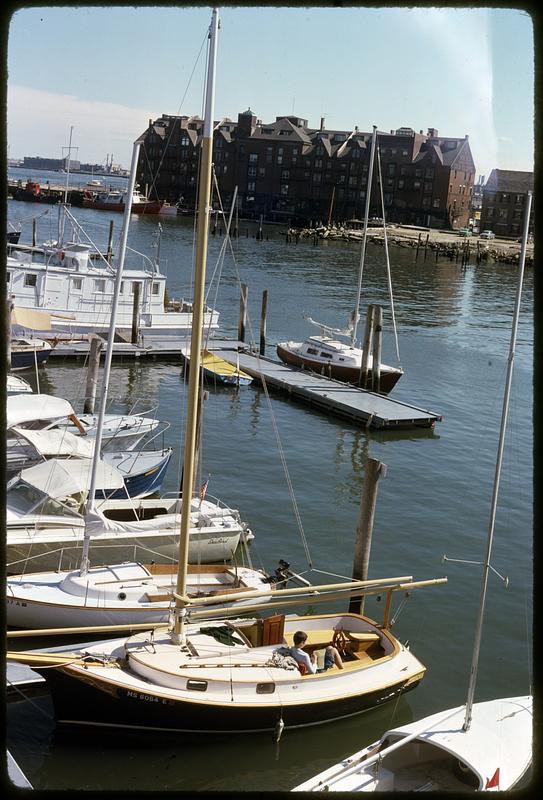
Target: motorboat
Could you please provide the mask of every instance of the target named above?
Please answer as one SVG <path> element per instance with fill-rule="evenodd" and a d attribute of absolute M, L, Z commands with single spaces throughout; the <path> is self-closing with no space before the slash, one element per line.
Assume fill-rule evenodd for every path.
<path fill-rule="evenodd" d="M 83 207 L 93 209 L 120 212 L 124 212 L 125 205 L 126 191 L 109 187 L 109 190 L 101 191 L 96 191 L 91 186 L 83 192 Z M 142 193 L 139 189 L 135 188 L 132 195 L 131 213 L 144 214 L 162 214 L 177 213 L 176 207 L 171 205 L 165 201 L 158 200 L 152 201 Z M 168 210 L 173 208 L 173 213 Z"/>
<path fill-rule="evenodd" d="M 22 244 L 9 246 L 6 268 L 7 292 L 13 299 L 16 310 L 47 311 L 50 319 L 50 331 L 47 339 L 85 336 L 90 333 L 106 335 L 111 315 L 116 269 L 93 245 L 81 241 L 83 233 L 78 223 L 66 208 L 67 214 L 75 229 L 73 241 L 51 241 L 40 248 Z M 139 254 L 138 266 L 125 267 L 118 301 L 115 334 L 119 340 L 131 341 L 134 325 L 142 337 L 154 336 L 185 339 L 190 335 L 193 303 L 182 298 L 168 304 L 166 296 L 166 276 L 161 272 L 158 260 Z M 206 305 L 204 325 L 211 335 L 218 329 L 219 313 Z M 41 329 L 31 328 L 24 333 L 43 333 Z M 136 292 L 138 302 L 137 313 L 134 317 L 134 304 Z"/>
<path fill-rule="evenodd" d="M 298 368 L 309 370 L 333 379 L 355 384 L 359 382 L 361 373 L 363 350 L 339 339 L 324 335 L 313 335 L 301 342 L 288 341 L 276 344 L 277 356 L 285 363 Z M 403 369 L 395 367 L 380 363 L 380 391 L 387 394 L 392 390 L 403 374 Z M 367 370 L 371 371 L 373 363 L 373 357 L 369 354 Z"/>
<path fill-rule="evenodd" d="M 13 337 L 10 342 L 10 362 L 12 371 L 26 370 L 32 368 L 45 366 L 53 347 L 51 343 L 42 339 L 32 337 L 24 338 L 17 338 Z"/>

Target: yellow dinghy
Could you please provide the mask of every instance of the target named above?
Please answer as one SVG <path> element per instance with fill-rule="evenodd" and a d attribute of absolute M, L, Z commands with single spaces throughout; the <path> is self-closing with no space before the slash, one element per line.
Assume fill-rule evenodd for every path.
<path fill-rule="evenodd" d="M 249 385 L 253 379 L 250 375 L 244 372 L 237 367 L 225 361 L 215 353 L 208 350 L 203 350 L 201 356 L 201 366 L 205 377 L 228 385 Z"/>

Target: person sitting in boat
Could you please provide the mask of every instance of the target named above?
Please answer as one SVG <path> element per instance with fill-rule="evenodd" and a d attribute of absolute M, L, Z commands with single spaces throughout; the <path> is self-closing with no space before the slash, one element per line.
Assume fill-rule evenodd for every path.
<path fill-rule="evenodd" d="M 315 650 L 311 655 L 303 651 L 307 641 L 307 633 L 303 631 L 298 631 L 294 633 L 293 640 L 294 644 L 289 649 L 290 655 L 297 661 L 301 674 L 312 674 L 325 671 L 335 666 L 343 670 L 343 662 L 337 649 L 331 644 L 326 647 L 324 661 L 324 666 L 321 670 L 317 668 L 317 658 Z"/>

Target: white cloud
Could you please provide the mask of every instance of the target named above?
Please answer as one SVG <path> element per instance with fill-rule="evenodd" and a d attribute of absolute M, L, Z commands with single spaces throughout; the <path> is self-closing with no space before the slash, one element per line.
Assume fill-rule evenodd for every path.
<path fill-rule="evenodd" d="M 491 50 L 489 9 L 473 8 L 414 8 L 406 17 L 407 23 L 426 35 L 428 41 L 425 62 L 436 69 L 442 77 L 443 93 L 440 101 L 446 105 L 448 97 L 447 88 L 461 89 L 462 105 L 454 112 L 464 128 L 455 135 L 470 134 L 470 146 L 478 173 L 489 173 L 492 168 L 498 165 L 498 133 L 495 125 L 493 109 L 494 86 Z"/>
<path fill-rule="evenodd" d="M 16 159 L 25 156 L 39 156 L 60 158 L 67 154 L 71 126 L 73 126 L 72 147 L 78 147 L 77 151 L 72 150 L 72 157 L 85 162 L 103 163 L 108 155 L 125 167 L 129 168 L 133 141 L 146 129 L 149 119 L 156 119 L 160 114 L 153 110 L 129 108 L 118 104 L 86 101 L 74 96 L 50 93 L 12 84 L 8 89 L 7 108 L 7 127 L 9 156 Z M 36 151 L 36 141 L 39 141 L 39 152 Z"/>

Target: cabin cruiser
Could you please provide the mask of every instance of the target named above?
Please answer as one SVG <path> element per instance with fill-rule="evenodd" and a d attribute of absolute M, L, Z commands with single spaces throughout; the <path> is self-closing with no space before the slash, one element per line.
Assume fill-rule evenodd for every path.
<path fill-rule="evenodd" d="M 302 342 L 294 342 L 290 341 L 277 344 L 277 355 L 284 363 L 303 369 L 307 369 L 334 379 L 351 383 L 359 383 L 363 351 L 344 342 L 324 335 L 312 335 Z M 391 391 L 403 374 L 403 369 L 395 368 L 382 363 L 380 367 L 380 392 L 385 394 Z M 373 359 L 370 353 L 368 364 L 368 370 L 371 374 Z"/>
<path fill-rule="evenodd" d="M 50 316 L 51 338 L 69 335 L 80 337 L 90 333 L 107 334 L 112 310 L 116 269 L 90 245 L 76 241 L 63 243 L 51 242 L 39 248 L 20 244 L 8 247 L 6 276 L 8 293 L 17 309 L 45 312 Z M 116 335 L 122 340 L 131 341 L 134 321 L 141 337 L 187 338 L 190 334 L 192 318 L 192 303 L 181 299 L 169 304 L 166 300 L 166 277 L 159 269 L 159 264 L 144 256 L 142 266 L 124 269 L 116 316 Z M 212 333 L 218 328 L 218 312 L 207 306 L 204 313 L 204 327 Z M 137 293 L 139 303 L 136 318 L 133 310 Z"/>

